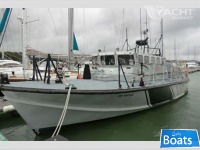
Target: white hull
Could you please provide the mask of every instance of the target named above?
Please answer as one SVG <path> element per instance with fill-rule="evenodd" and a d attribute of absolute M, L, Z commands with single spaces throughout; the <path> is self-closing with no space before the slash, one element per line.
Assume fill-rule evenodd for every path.
<path fill-rule="evenodd" d="M 182 96 L 187 93 L 187 86 L 188 82 L 181 83 L 163 87 L 151 88 L 150 89 L 146 88 L 143 90 L 122 93 L 102 94 L 89 94 L 85 93 L 81 94 L 77 94 L 72 92 L 70 99 L 69 104 L 63 125 L 66 125 L 91 121 L 103 119 L 118 116 L 140 111 L 143 110 L 172 101 Z M 22 117 L 32 129 L 39 129 L 44 128 L 55 127 L 57 124 L 61 115 L 67 95 L 65 94 L 34 93 L 22 92 L 6 91 L 2 92 L 7 96 L 5 98 L 11 102 Z M 156 90 L 158 92 L 158 96 L 163 96 L 160 100 L 156 96 L 154 100 L 154 94 Z M 159 93 L 163 91 L 168 91 L 167 95 L 164 93 Z M 171 98 L 168 96 L 171 95 Z"/>

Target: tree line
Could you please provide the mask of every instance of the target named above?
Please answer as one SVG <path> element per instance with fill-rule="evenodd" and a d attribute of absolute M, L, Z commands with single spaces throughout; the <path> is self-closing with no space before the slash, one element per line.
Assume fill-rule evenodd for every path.
<path fill-rule="evenodd" d="M 4 53 L 4 59 L 10 59 L 20 62 L 22 62 L 22 53 L 20 52 L 13 52 L 7 51 L 5 52 Z M 0 52 L 0 59 L 2 59 L 2 52 Z"/>

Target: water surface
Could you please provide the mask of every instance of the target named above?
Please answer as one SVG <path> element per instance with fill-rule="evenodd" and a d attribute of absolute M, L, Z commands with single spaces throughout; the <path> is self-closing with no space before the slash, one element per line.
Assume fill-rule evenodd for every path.
<path fill-rule="evenodd" d="M 74 125 L 66 126 L 62 128 L 60 134 L 65 137 L 72 141 L 160 141 L 160 130 L 165 128 L 168 129 L 196 129 L 200 132 L 200 72 L 189 74 L 190 80 L 189 87 L 189 91 L 187 95 L 179 100 L 175 102 L 166 104 L 165 105 L 150 109 L 145 111 L 127 115 L 93 122 Z M 36 141 L 44 140 L 50 137 L 53 133 L 53 131 L 49 131 L 49 132 L 43 135 L 37 136 L 34 133 L 24 121 L 21 117 L 15 117 L 10 114 L 0 114 L 0 130 L 9 140 L 14 141 L 31 141 L 38 140 Z"/>

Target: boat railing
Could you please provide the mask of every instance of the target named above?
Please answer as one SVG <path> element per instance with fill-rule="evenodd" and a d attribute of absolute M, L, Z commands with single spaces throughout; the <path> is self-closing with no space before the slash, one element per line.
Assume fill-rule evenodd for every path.
<path fill-rule="evenodd" d="M 36 61 L 35 56 L 33 56 L 33 62 L 32 60 L 33 68 L 33 73 L 32 80 L 35 81 L 35 75 L 37 79 L 38 82 L 38 74 L 39 74 L 41 81 L 42 79 L 42 77 L 39 69 L 38 64 Z"/>
<path fill-rule="evenodd" d="M 162 67 L 159 71 L 156 69 L 157 65 L 155 64 L 152 65 L 152 72 L 153 73 L 149 74 L 149 78 L 147 77 L 148 75 L 144 74 L 144 78 L 146 75 L 147 82 L 152 85 L 155 85 L 161 82 L 163 83 L 166 82 L 173 82 L 178 80 L 182 80 L 185 79 L 186 75 L 184 75 L 184 73 L 180 68 L 179 66 L 173 66 L 172 62 L 169 67 L 169 64 L 163 64 L 159 66 Z"/>
<path fill-rule="evenodd" d="M 46 59 L 46 64 L 44 78 L 44 84 L 47 80 L 47 84 L 50 84 L 50 80 L 51 76 L 50 77 L 51 68 L 50 63 L 51 63 L 53 67 L 58 78 L 58 82 L 57 80 L 56 83 L 62 83 L 62 78 L 60 74 L 61 74 L 58 67 L 56 67 L 52 59 L 50 54 L 48 54 L 48 57 Z M 39 74 L 41 81 L 42 79 L 42 77 L 39 69 L 38 64 L 36 61 L 35 56 L 33 56 L 33 73 L 32 80 L 35 81 L 35 76 L 38 82 L 38 74 Z"/>
<path fill-rule="evenodd" d="M 120 58 L 118 58 L 118 76 L 119 88 L 121 89 L 122 88 L 120 78 L 120 70 L 122 70 L 123 75 L 126 82 L 128 88 L 130 88 L 129 84 L 128 84 L 126 76 L 122 66 L 120 62 L 120 60 L 124 60 Z"/>

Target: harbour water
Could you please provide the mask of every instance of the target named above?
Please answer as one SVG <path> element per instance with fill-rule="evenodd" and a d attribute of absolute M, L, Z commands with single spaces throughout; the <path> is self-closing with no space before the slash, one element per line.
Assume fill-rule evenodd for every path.
<path fill-rule="evenodd" d="M 175 102 L 171 103 L 141 112 L 136 113 L 114 118 L 86 123 L 68 126 L 62 127 L 60 134 L 65 137 L 71 141 L 160 141 L 160 133 L 161 129 L 196 129 L 200 132 L 200 91 L 199 93 L 200 85 L 199 77 L 200 75 L 200 71 L 189 75 L 190 80 L 189 87 L 189 91 L 187 95 L 179 100 Z M 47 133 L 43 135 L 37 136 L 35 134 L 24 121 L 21 117 L 12 116 L 11 114 L 0 114 L 0 131 L 5 135 L 8 140 L 13 141 L 41 141 L 45 140 L 53 135 L 53 131 Z"/>

